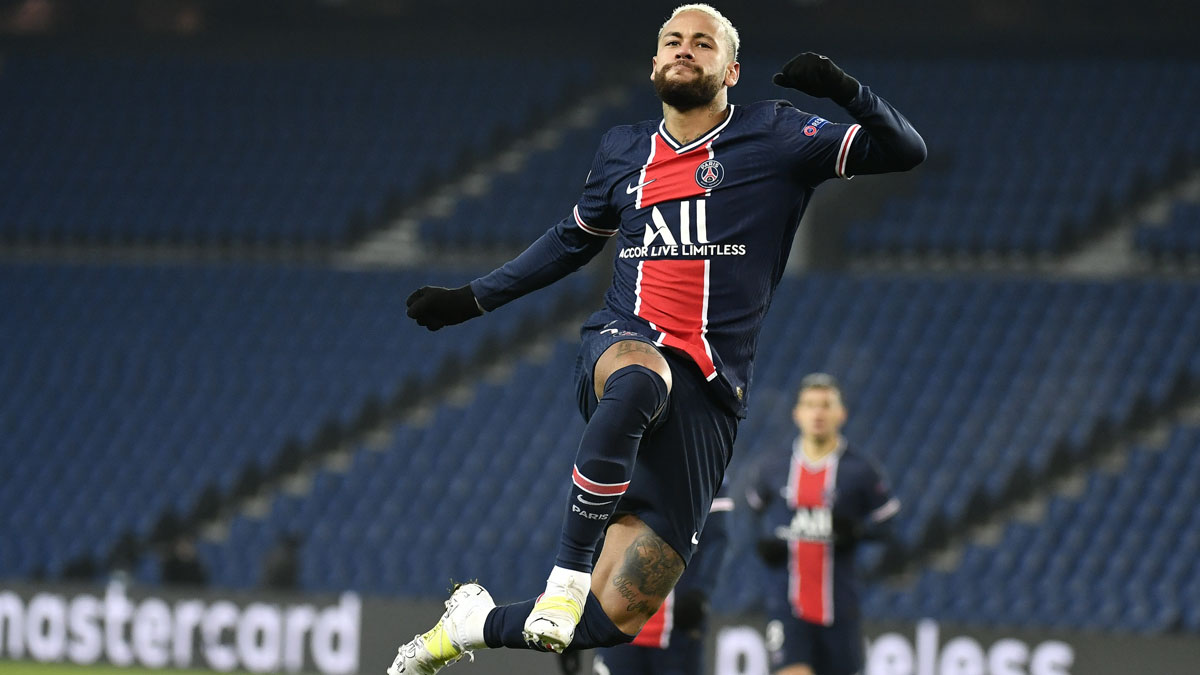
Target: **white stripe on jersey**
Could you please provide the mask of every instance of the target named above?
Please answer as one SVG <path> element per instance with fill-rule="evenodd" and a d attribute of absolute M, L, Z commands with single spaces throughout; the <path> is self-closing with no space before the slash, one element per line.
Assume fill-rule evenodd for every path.
<path fill-rule="evenodd" d="M 705 350 L 706 355 L 710 363 L 715 363 L 713 359 L 711 347 L 706 337 L 707 331 L 709 301 L 711 260 L 705 259 L 704 264 L 703 297 L 700 338 Z M 714 367 L 714 371 L 705 380 L 710 381 L 716 378 L 718 374 Z M 700 204 L 705 203 L 701 200 Z"/>
<path fill-rule="evenodd" d="M 635 204 L 635 208 L 642 208 L 643 189 L 646 184 L 646 173 L 648 168 L 653 161 L 656 151 L 656 146 L 654 134 L 650 134 L 649 138 L 650 149 L 649 154 L 645 163 L 642 167 L 639 176 L 639 183 L 636 191 Z"/>
<path fill-rule="evenodd" d="M 897 498 L 893 497 L 883 505 L 871 512 L 868 516 L 869 520 L 876 523 L 884 521 L 895 515 L 901 509 L 901 503 Z"/>
<path fill-rule="evenodd" d="M 851 146 L 855 137 L 862 127 L 858 124 L 854 124 L 849 127 L 846 132 L 841 143 L 835 166 L 835 171 L 838 176 L 844 178 L 853 178 L 846 175 L 846 166 Z"/>
<path fill-rule="evenodd" d="M 614 236 L 620 230 L 606 230 L 590 226 L 583 221 L 579 214 L 578 205 L 573 208 L 573 215 L 576 222 L 579 227 L 586 232 L 595 236 L 608 237 Z"/>

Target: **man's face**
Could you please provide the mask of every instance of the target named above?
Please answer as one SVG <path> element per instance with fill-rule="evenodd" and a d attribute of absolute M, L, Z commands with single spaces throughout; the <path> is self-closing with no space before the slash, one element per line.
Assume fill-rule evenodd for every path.
<path fill-rule="evenodd" d="M 740 66 L 733 61 L 724 33 L 716 22 L 704 12 L 688 11 L 679 14 L 664 27 L 659 37 L 657 53 L 652 60 L 651 78 L 657 94 L 664 103 L 682 111 L 689 110 L 709 104 L 724 87 L 736 85 Z"/>
<path fill-rule="evenodd" d="M 793 413 L 795 422 L 804 435 L 817 439 L 825 439 L 838 433 L 846 417 L 846 412 L 842 404 L 839 393 L 835 389 L 823 388 L 809 388 L 802 392 Z"/>

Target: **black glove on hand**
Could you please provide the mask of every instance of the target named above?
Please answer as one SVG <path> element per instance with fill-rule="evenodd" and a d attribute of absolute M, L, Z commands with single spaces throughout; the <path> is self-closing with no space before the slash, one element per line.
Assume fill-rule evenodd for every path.
<path fill-rule="evenodd" d="M 420 325 L 434 332 L 445 326 L 458 324 L 483 314 L 469 285 L 454 289 L 449 289 L 441 287 L 425 286 L 412 293 L 407 299 L 407 315 Z"/>
<path fill-rule="evenodd" d="M 786 541 L 773 537 L 760 538 L 756 543 L 756 551 L 761 560 L 769 567 L 779 567 L 787 563 L 788 557 L 788 547 Z"/>
<path fill-rule="evenodd" d="M 685 632 L 697 630 L 702 627 L 709 610 L 708 598 L 705 592 L 699 589 L 690 589 L 676 596 L 673 619 L 675 628 Z"/>
<path fill-rule="evenodd" d="M 860 84 L 856 79 L 847 74 L 827 57 L 810 52 L 806 52 L 794 57 L 781 68 L 782 72 L 776 73 L 773 78 L 773 83 L 779 86 L 792 88 L 814 97 L 830 99 L 843 107 L 859 94 Z"/>

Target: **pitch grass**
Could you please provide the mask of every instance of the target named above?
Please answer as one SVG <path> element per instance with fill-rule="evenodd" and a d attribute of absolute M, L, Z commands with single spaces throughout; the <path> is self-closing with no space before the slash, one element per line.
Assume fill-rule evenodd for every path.
<path fill-rule="evenodd" d="M 120 667 L 102 664 L 84 666 L 67 663 L 42 663 L 21 661 L 15 662 L 0 660 L 0 673 L 7 675 L 113 675 L 119 673 L 136 673 L 160 675 L 189 675 L 198 674 L 213 675 L 214 671 L 198 669 L 150 669 L 138 667 Z M 232 671 L 229 675 L 247 675 L 238 671 Z"/>

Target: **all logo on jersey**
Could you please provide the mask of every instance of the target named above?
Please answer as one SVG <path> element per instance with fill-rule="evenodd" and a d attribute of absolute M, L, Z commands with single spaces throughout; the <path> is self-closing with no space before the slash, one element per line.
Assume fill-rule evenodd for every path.
<path fill-rule="evenodd" d="M 695 180 L 698 185 L 706 190 L 710 190 L 718 185 L 722 182 L 724 175 L 724 169 L 721 163 L 714 159 L 709 159 L 701 163 L 696 170 L 695 175 Z"/>
<path fill-rule="evenodd" d="M 645 222 L 642 245 L 623 248 L 618 253 L 618 258 L 669 258 L 683 256 L 746 256 L 746 244 L 713 243 L 709 240 L 706 201 L 701 199 L 693 201 L 683 200 L 678 203 L 678 219 L 671 223 L 664 214 L 665 207 L 654 206 L 651 210 L 651 222 Z M 692 203 L 695 207 L 693 217 Z"/>
<path fill-rule="evenodd" d="M 833 536 L 832 513 L 830 509 L 825 507 L 800 507 L 795 512 L 791 521 L 788 526 L 781 526 L 776 528 L 776 536 L 782 539 L 797 541 L 811 541 L 824 542 L 831 541 Z"/>

